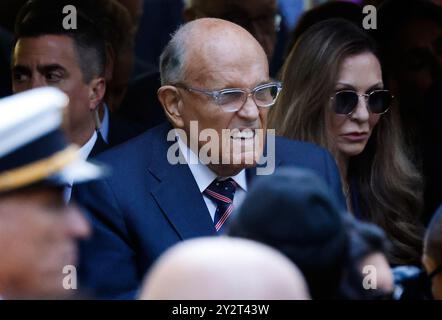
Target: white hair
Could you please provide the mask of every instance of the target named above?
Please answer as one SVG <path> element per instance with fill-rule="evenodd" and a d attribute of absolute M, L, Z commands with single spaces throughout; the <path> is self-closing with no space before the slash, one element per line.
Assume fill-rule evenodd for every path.
<path fill-rule="evenodd" d="M 164 49 L 160 57 L 159 67 L 161 80 L 162 85 L 177 83 L 183 80 L 184 76 L 185 58 L 186 44 L 188 37 L 189 29 L 192 28 L 193 23 L 187 23 L 187 24 L 180 26 L 178 30 L 173 34 L 170 40 Z"/>

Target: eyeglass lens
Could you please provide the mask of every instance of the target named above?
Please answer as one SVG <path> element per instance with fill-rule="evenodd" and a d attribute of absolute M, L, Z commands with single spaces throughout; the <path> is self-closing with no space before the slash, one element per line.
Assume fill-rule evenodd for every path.
<path fill-rule="evenodd" d="M 225 109 L 230 110 L 239 110 L 245 102 L 249 94 L 245 91 L 239 90 L 228 90 L 230 91 L 221 92 L 218 97 L 217 101 L 219 105 Z M 279 90 L 277 85 L 273 85 L 261 88 L 254 91 L 253 98 L 255 102 L 258 107 L 268 107 L 274 104 L 278 94 L 278 90 Z"/>
<path fill-rule="evenodd" d="M 350 114 L 357 106 L 359 101 L 359 97 L 356 92 L 350 91 L 343 91 L 336 93 L 335 100 L 334 111 L 338 114 Z M 389 108 L 392 98 L 389 92 L 380 90 L 378 91 L 374 91 L 368 95 L 368 106 L 371 112 L 375 114 L 380 114 L 385 112 Z"/>

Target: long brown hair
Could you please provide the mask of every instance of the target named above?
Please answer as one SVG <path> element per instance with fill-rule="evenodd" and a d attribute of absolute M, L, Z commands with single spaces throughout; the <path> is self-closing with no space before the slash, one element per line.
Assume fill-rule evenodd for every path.
<path fill-rule="evenodd" d="M 294 45 L 282 69 L 282 79 L 284 87 L 276 104 L 269 114 L 269 126 L 276 129 L 277 134 L 294 139 L 312 142 L 324 147 L 337 157 L 335 146 L 329 137 L 326 124 L 330 110 L 329 105 L 330 97 L 333 93 L 342 61 L 349 56 L 367 52 L 371 52 L 379 58 L 374 42 L 365 32 L 350 22 L 340 19 L 331 19 L 316 24 L 307 30 Z M 355 182 L 359 195 L 358 202 L 363 218 L 381 226 L 386 232 L 393 244 L 389 259 L 394 264 L 419 263 L 422 246 L 422 229 L 419 223 L 422 204 L 422 178 L 405 155 L 397 113 L 397 107 L 393 105 L 387 113 L 382 115 L 372 134 L 367 145 L 362 153 L 350 159 L 347 178 Z"/>

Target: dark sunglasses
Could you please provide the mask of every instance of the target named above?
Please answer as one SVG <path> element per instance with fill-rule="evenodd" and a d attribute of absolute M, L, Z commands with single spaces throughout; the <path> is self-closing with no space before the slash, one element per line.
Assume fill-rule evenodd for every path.
<path fill-rule="evenodd" d="M 359 101 L 359 97 L 364 97 L 366 101 L 368 108 L 369 112 L 380 115 L 386 113 L 389 109 L 392 101 L 394 97 L 388 90 L 375 90 L 367 94 L 358 94 L 357 92 L 349 90 L 341 90 L 343 91 L 336 92 L 334 96 L 330 97 L 333 102 L 333 110 L 336 114 L 345 115 L 351 115 L 357 107 Z"/>

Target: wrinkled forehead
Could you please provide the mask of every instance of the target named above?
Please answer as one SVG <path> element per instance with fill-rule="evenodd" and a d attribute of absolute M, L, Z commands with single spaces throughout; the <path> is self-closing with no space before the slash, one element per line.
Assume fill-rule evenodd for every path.
<path fill-rule="evenodd" d="M 189 42 L 185 63 L 185 79 L 199 83 L 214 82 L 222 81 L 232 85 L 236 83 L 240 85 L 259 83 L 269 80 L 268 60 L 262 48 L 256 40 L 250 35 L 244 33 L 244 35 L 232 34 L 228 32 L 220 32 L 212 35 L 208 35 L 201 37 L 195 42 Z"/>
<path fill-rule="evenodd" d="M 18 39 L 13 50 L 13 62 L 26 63 L 34 59 L 41 60 L 40 63 L 71 63 L 78 64 L 78 58 L 75 43 L 70 37 L 63 35 L 40 35 L 42 36 L 30 37 L 23 37 Z"/>

